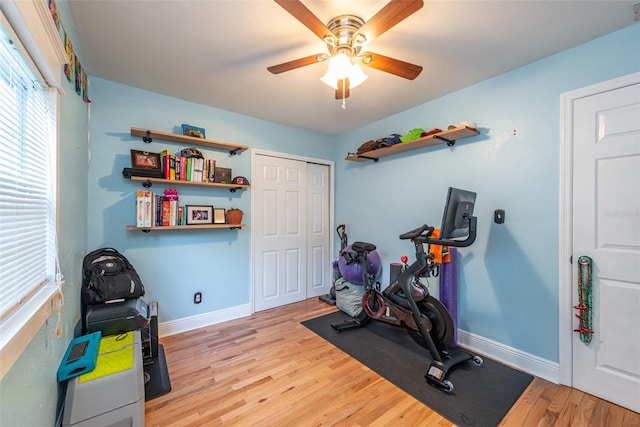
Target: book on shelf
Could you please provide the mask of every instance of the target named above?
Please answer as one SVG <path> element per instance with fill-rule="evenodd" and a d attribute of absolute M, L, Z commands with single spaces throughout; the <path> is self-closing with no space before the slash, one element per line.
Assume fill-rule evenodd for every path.
<path fill-rule="evenodd" d="M 170 180 L 175 179 L 175 156 L 171 154 L 168 149 L 159 153 L 161 157 L 162 168 L 163 174 L 164 179 Z"/>
<path fill-rule="evenodd" d="M 152 227 L 152 190 L 144 190 L 144 208 L 143 227 Z"/>
<path fill-rule="evenodd" d="M 156 226 L 162 226 L 162 213 L 163 195 L 154 193 L 154 197 L 155 201 L 154 206 L 154 220 L 153 225 Z"/>
<path fill-rule="evenodd" d="M 191 181 L 196 182 L 204 182 L 204 175 L 203 171 L 204 167 L 204 159 L 202 158 L 193 158 L 192 161 L 192 172 Z"/>
<path fill-rule="evenodd" d="M 144 227 L 144 190 L 139 190 L 137 191 L 136 200 L 136 226 L 139 227 Z"/>
<path fill-rule="evenodd" d="M 187 180 L 187 158 L 182 156 L 180 156 L 180 180 L 184 181 Z"/>
<path fill-rule="evenodd" d="M 215 182 L 215 170 L 216 160 L 212 159 L 207 159 L 206 164 L 207 162 L 207 182 L 211 183 Z"/>

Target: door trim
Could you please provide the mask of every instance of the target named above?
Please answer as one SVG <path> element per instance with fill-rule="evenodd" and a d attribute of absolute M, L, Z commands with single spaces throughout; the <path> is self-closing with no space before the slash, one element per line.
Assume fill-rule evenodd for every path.
<path fill-rule="evenodd" d="M 252 177 L 250 182 L 253 182 L 253 167 L 255 163 L 255 157 L 259 155 L 306 162 L 329 166 L 329 172 L 329 239 L 329 247 L 332 251 L 334 247 L 334 234 L 330 231 L 334 229 L 334 205 L 335 183 L 335 162 L 328 160 L 290 154 L 252 148 L 251 151 L 251 172 Z M 255 236 L 253 227 L 250 227 L 251 231 L 250 236 L 250 302 L 251 314 L 255 313 L 255 293 L 254 260 L 253 256 L 255 244 Z M 255 205 L 255 192 L 251 192 L 251 199 L 250 203 L 252 212 Z M 331 272 L 331 265 L 326 265 L 328 277 L 332 277 Z"/>
<path fill-rule="evenodd" d="M 640 83 L 640 72 L 628 75 L 592 85 L 561 94 L 560 103 L 559 186 L 559 285 L 558 293 L 559 315 L 559 383 L 569 386 L 573 385 L 572 373 L 573 369 L 573 355 L 572 351 L 573 331 L 573 313 L 572 306 L 573 284 L 573 266 L 569 261 L 573 251 L 572 245 L 573 215 L 572 207 L 573 199 L 573 107 L 575 100 L 631 85 Z"/>

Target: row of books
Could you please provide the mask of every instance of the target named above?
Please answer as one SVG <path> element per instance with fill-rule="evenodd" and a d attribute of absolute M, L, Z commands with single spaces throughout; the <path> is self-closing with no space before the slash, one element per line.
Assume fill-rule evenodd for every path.
<path fill-rule="evenodd" d="M 138 190 L 136 198 L 136 227 L 142 227 L 173 226 L 186 224 L 185 211 L 184 207 L 178 204 L 178 193 L 176 189 L 165 189 L 163 194 L 157 194 L 150 190 Z"/>
<path fill-rule="evenodd" d="M 197 182 L 206 182 L 211 183 L 215 182 L 222 183 L 231 183 L 231 170 L 227 168 L 216 167 L 216 160 L 193 157 L 187 157 L 171 154 L 168 149 L 160 153 L 164 178 L 168 180 L 173 180 Z"/>

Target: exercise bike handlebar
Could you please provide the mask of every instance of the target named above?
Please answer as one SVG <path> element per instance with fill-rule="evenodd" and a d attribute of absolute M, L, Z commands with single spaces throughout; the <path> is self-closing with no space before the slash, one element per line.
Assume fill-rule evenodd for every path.
<path fill-rule="evenodd" d="M 430 238 L 430 237 L 435 228 L 425 224 L 420 227 L 402 234 L 398 237 L 403 240 L 410 239 L 417 243 L 425 243 L 432 244 L 455 247 L 467 247 L 474 243 L 476 238 L 477 222 L 477 217 L 471 216 L 469 219 L 469 233 L 465 240 L 440 239 Z"/>

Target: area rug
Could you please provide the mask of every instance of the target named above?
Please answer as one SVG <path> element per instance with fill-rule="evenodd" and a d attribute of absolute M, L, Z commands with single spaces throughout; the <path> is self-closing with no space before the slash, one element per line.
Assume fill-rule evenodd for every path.
<path fill-rule="evenodd" d="M 376 321 L 371 321 L 361 328 L 345 330 L 338 333 L 331 327 L 331 323 L 338 323 L 351 318 L 340 311 L 302 322 L 302 324 L 326 340 L 362 363 L 436 412 L 459 426 L 497 426 L 532 380 L 532 376 L 483 357 L 484 363 L 479 367 L 468 361 L 453 367 L 447 377 L 454 385 L 453 393 L 448 394 L 428 384 L 424 378 L 431 359 L 429 352 L 414 341 L 403 328 Z"/>

